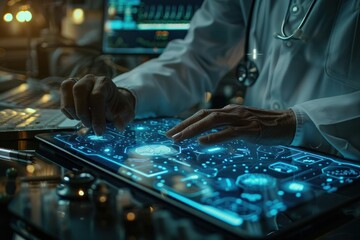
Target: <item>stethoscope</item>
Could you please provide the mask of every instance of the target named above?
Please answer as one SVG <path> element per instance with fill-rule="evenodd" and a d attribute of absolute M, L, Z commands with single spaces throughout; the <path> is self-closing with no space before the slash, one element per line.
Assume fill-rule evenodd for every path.
<path fill-rule="evenodd" d="M 255 0 L 253 0 L 250 7 L 250 13 L 248 17 L 248 22 L 246 30 L 245 43 L 245 49 L 244 47 L 245 53 L 243 59 L 239 63 L 236 70 L 236 79 L 238 84 L 242 87 L 249 87 L 253 85 L 257 79 L 259 75 L 259 71 L 254 61 L 249 58 L 247 53 L 249 48 L 249 38 L 253 12 L 254 10 Z M 277 39 L 285 41 L 290 40 L 299 40 L 303 39 L 303 33 L 302 28 L 306 22 L 317 0 L 313 0 L 310 5 L 304 16 L 298 26 L 293 30 L 291 34 L 286 34 L 285 29 L 285 25 L 289 18 L 289 11 L 292 1 L 289 1 L 289 6 L 288 4 L 287 10 L 283 18 L 281 26 L 281 33 L 275 33 L 274 36 Z"/>

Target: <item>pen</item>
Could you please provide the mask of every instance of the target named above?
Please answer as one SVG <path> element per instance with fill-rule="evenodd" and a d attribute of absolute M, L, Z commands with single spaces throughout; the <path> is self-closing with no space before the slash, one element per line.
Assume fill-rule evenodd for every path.
<path fill-rule="evenodd" d="M 0 158 L 6 160 L 11 161 L 15 161 L 25 163 L 32 163 L 33 161 L 33 157 L 35 157 L 31 154 L 9 149 L 0 148 Z"/>

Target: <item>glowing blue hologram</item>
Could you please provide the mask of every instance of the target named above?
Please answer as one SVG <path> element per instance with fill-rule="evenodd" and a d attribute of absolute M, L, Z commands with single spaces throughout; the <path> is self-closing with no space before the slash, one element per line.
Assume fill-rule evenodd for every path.
<path fill-rule="evenodd" d="M 263 190 L 266 188 L 271 188 L 275 186 L 276 184 L 276 179 L 270 176 L 270 175 L 258 173 L 248 173 L 250 174 L 245 174 L 238 177 L 236 181 L 236 184 L 240 187 L 246 189 L 259 190 Z"/>
<path fill-rule="evenodd" d="M 135 153 L 136 153 L 143 156 L 158 156 L 170 154 L 172 153 L 172 149 L 167 146 L 163 145 L 158 145 L 154 144 L 156 145 L 147 145 L 138 147 L 135 149 Z"/>
<path fill-rule="evenodd" d="M 212 167 L 208 168 L 202 168 L 194 169 L 194 172 L 201 174 L 207 177 L 212 178 L 216 177 L 218 174 L 219 170 L 215 168 L 211 168 Z"/>
<path fill-rule="evenodd" d="M 333 179 L 332 178 L 328 178 L 327 177 L 326 182 L 330 182 L 329 183 L 333 181 Z"/>
<path fill-rule="evenodd" d="M 211 152 L 217 152 L 222 150 L 222 148 L 218 147 L 215 147 L 207 149 L 207 152 L 213 153 Z"/>
<path fill-rule="evenodd" d="M 112 156 L 114 153 L 112 146 L 106 146 L 102 148 L 102 152 L 106 155 L 108 156 Z"/>
<path fill-rule="evenodd" d="M 330 176 L 338 179 L 343 177 L 350 178 L 358 178 L 360 175 L 360 168 L 354 166 L 348 165 L 343 165 L 339 166 L 329 166 L 322 169 L 322 172 L 328 176 Z"/>
<path fill-rule="evenodd" d="M 138 130 L 142 131 L 140 130 L 144 130 L 148 129 L 143 126 L 139 126 L 134 129 Z"/>
<path fill-rule="evenodd" d="M 284 196 L 285 192 L 281 190 L 280 190 L 276 193 L 280 196 Z"/>
<path fill-rule="evenodd" d="M 115 173 L 119 176 L 156 193 L 176 199 L 185 204 L 189 209 L 197 209 L 205 214 L 218 219 L 232 226 L 249 226 L 253 223 L 264 222 L 269 222 L 280 212 L 304 203 L 314 197 L 313 190 L 320 194 L 324 192 L 335 192 L 340 188 L 360 178 L 360 167 L 343 159 L 318 154 L 300 149 L 283 146 L 263 146 L 246 142 L 242 140 L 236 140 L 211 146 L 199 145 L 195 138 L 188 139 L 175 144 L 165 136 L 165 132 L 182 121 L 178 119 L 156 119 L 134 120 L 122 133 L 109 123 L 105 135 L 97 136 L 91 131 L 80 135 L 65 133 L 54 133 L 52 143 L 57 144 L 67 151 L 99 167 Z"/>
<path fill-rule="evenodd" d="M 181 181 L 183 182 L 191 180 L 195 180 L 199 179 L 199 176 L 197 175 L 189 175 L 189 176 L 182 178 Z"/>
<path fill-rule="evenodd" d="M 259 146 L 257 149 L 258 152 L 261 153 L 267 154 L 270 155 L 278 155 L 282 154 L 285 150 L 285 148 L 278 146 L 268 146 L 264 145 L 266 146 Z"/>
<path fill-rule="evenodd" d="M 214 183 L 214 185 L 215 187 L 224 191 L 234 191 L 238 190 L 238 188 L 234 179 L 230 178 L 218 178 Z"/>
<path fill-rule="evenodd" d="M 96 154 L 97 152 L 96 150 L 83 146 L 79 146 L 78 149 L 83 152 L 83 153 L 87 155 Z"/>
<path fill-rule="evenodd" d="M 292 173 L 298 171 L 299 168 L 296 166 L 282 162 L 277 162 L 269 165 L 269 169 L 273 170 L 277 172 L 284 173 Z"/>
<path fill-rule="evenodd" d="M 174 146 L 176 145 L 170 145 L 170 146 L 162 144 L 148 144 L 146 145 L 142 145 L 131 148 L 130 148 L 128 152 L 130 153 L 134 153 L 141 156 L 146 156 L 150 157 L 159 156 L 166 156 L 175 155 L 180 153 L 180 149 L 178 149 Z"/>
<path fill-rule="evenodd" d="M 225 198 L 218 199 L 213 202 L 213 205 L 221 209 L 227 210 L 225 212 L 229 211 L 235 213 L 241 217 L 242 219 L 252 221 L 257 221 L 259 218 L 261 212 L 261 208 L 256 205 L 247 202 L 240 199 L 241 198 L 229 197 L 223 197 Z"/>
<path fill-rule="evenodd" d="M 246 199 L 251 202 L 255 202 L 260 200 L 262 199 L 262 195 L 261 194 L 253 193 L 242 193 L 240 196 L 245 199 Z"/>
<path fill-rule="evenodd" d="M 303 191 L 304 189 L 304 185 L 299 183 L 293 182 L 294 183 L 290 183 L 288 186 L 288 189 L 291 191 L 297 192 L 299 191 Z"/>
<path fill-rule="evenodd" d="M 205 182 L 203 178 L 198 179 L 196 175 L 188 176 L 178 175 L 174 175 L 168 178 L 165 178 L 161 184 L 155 184 L 156 187 L 161 187 L 159 190 L 163 192 L 166 191 L 164 192 L 172 191 L 187 197 L 192 198 L 201 197 L 208 194 L 211 194 L 213 190 L 208 186 L 206 184 L 206 180 Z"/>
<path fill-rule="evenodd" d="M 251 152 L 249 148 L 237 148 L 236 151 L 238 151 L 242 154 L 239 155 L 246 155 L 244 156 L 249 155 L 251 154 Z"/>
<path fill-rule="evenodd" d="M 298 157 L 294 157 L 293 160 L 300 163 L 309 165 L 312 164 L 319 162 L 324 160 L 325 159 L 319 156 L 306 154 L 302 154 L 304 155 Z"/>
<path fill-rule="evenodd" d="M 96 135 L 88 135 L 87 138 L 88 140 L 102 142 L 106 141 L 110 141 L 114 139 L 114 136 L 107 134 L 105 134 L 100 136 Z"/>
<path fill-rule="evenodd" d="M 287 208 L 287 206 L 283 203 L 285 202 L 278 200 L 280 199 L 273 199 L 275 200 L 270 200 L 265 202 L 265 205 L 268 206 L 268 207 L 265 212 L 265 215 L 268 217 L 272 217 L 276 216 L 279 212 L 285 211 Z"/>
<path fill-rule="evenodd" d="M 234 212 L 229 211 L 225 209 L 219 209 L 212 206 L 200 204 L 179 194 L 172 191 L 166 191 L 166 194 L 175 198 L 203 212 L 223 221 L 233 226 L 239 226 L 243 224 L 243 220 L 241 216 L 240 216 Z"/>
<path fill-rule="evenodd" d="M 309 188 L 308 184 L 304 182 L 294 181 L 289 181 L 291 182 L 286 182 L 284 185 L 284 189 L 289 192 L 304 192 L 308 190 Z"/>
<path fill-rule="evenodd" d="M 195 146 L 194 152 L 196 152 L 198 154 L 210 155 L 212 154 L 217 155 L 215 154 L 220 154 L 226 151 L 226 148 L 218 146 L 205 147 L 199 146 Z"/>

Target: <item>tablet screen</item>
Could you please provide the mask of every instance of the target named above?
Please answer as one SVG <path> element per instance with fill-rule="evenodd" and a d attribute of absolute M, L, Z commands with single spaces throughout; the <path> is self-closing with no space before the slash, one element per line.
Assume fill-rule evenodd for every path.
<path fill-rule="evenodd" d="M 338 158 L 318 154 L 300 149 L 283 146 L 268 146 L 253 144 L 238 140 L 210 146 L 199 145 L 196 138 L 188 139 L 176 144 L 165 136 L 166 131 L 181 121 L 179 119 L 167 118 L 133 121 L 124 132 L 120 132 L 109 124 L 103 136 L 97 136 L 90 130 L 84 134 L 63 132 L 37 136 L 41 140 L 49 143 L 61 151 L 65 151 L 70 154 L 133 185 L 162 198 L 235 233 L 257 236 L 267 235 L 275 229 L 270 220 L 275 218 L 280 214 L 310 202 L 322 194 L 331 196 L 346 185 L 350 185 L 360 177 L 360 168 L 357 164 Z"/>

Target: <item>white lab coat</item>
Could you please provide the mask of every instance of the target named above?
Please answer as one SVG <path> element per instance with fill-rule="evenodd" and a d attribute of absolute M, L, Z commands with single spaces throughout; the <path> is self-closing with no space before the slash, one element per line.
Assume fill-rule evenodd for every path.
<path fill-rule="evenodd" d="M 259 77 L 254 85 L 248 88 L 245 100 L 246 105 L 267 109 L 280 109 L 293 108 L 297 121 L 296 133 L 291 145 L 315 149 L 326 152 L 340 154 L 348 159 L 360 160 L 360 8 L 360 0 L 347 0 L 317 1 L 303 27 L 303 40 L 282 41 L 273 37 L 274 33 L 278 33 L 286 11 L 290 11 L 288 20 L 285 24 L 285 32 L 289 34 L 296 29 L 309 7 L 312 0 L 293 0 L 289 9 L 287 0 L 259 0 L 255 3 L 248 40 L 249 44 L 246 54 L 252 54 L 252 49 L 256 48 L 258 54 L 254 60 L 260 72 Z M 245 25 L 248 21 L 250 1 L 232 0 L 207 0 L 194 17 L 186 39 L 173 41 L 159 58 L 151 60 L 129 72 L 116 77 L 114 81 L 118 86 L 129 89 L 136 98 L 136 117 L 142 117 L 175 115 L 201 101 L 205 91 L 213 91 L 222 77 L 235 67 L 244 54 Z"/>

